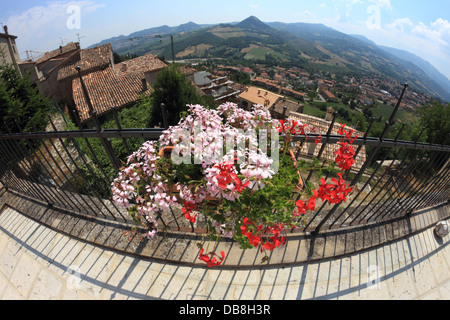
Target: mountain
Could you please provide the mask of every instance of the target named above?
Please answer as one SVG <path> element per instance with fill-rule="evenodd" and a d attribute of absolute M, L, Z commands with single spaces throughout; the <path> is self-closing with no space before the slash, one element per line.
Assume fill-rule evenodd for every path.
<path fill-rule="evenodd" d="M 322 48 L 330 52 L 338 62 L 353 70 L 386 75 L 404 83 L 408 83 L 411 87 L 420 92 L 424 92 L 432 96 L 443 100 L 450 101 L 450 86 L 444 77 L 435 72 L 431 72 L 431 65 L 427 62 L 422 60 L 422 64 L 418 63 L 418 59 L 412 59 L 412 54 L 405 52 L 390 50 L 386 50 L 368 39 L 359 35 L 353 36 L 345 34 L 328 27 L 321 24 L 293 23 L 288 24 L 276 22 L 268 24 L 279 30 L 288 32 L 304 39 L 314 42 L 318 48 Z M 423 66 L 428 65 L 428 69 Z"/>
<path fill-rule="evenodd" d="M 259 32 L 263 32 L 272 33 L 274 30 L 266 24 L 264 23 L 256 17 L 255 16 L 251 16 L 246 19 L 234 25 L 234 27 L 240 28 L 242 29 L 253 30 Z"/>
<path fill-rule="evenodd" d="M 281 32 L 265 24 L 255 17 L 250 17 L 240 22 L 233 24 L 229 23 L 210 26 L 189 32 L 182 33 L 174 35 L 174 49 L 177 59 L 202 58 L 217 58 L 266 61 L 266 58 L 281 61 L 301 62 L 305 60 L 298 52 L 302 51 L 305 55 L 316 56 L 323 55 L 312 42 Z M 129 45 L 121 46 L 116 43 L 112 44 L 115 51 L 120 54 L 133 53 L 140 55 L 150 52 L 158 56 L 171 57 L 172 53 L 170 39 L 162 41 L 149 41 L 136 45 Z"/>
<path fill-rule="evenodd" d="M 171 40 L 167 37 L 157 37 L 162 34 L 172 34 L 174 38 L 174 51 L 177 59 L 208 58 L 239 60 L 249 60 L 270 65 L 293 66 L 304 68 L 311 73 L 328 72 L 341 76 L 374 75 L 383 75 L 394 79 L 402 83 L 408 83 L 412 89 L 450 102 L 449 85 L 436 73 L 427 72 L 406 58 L 406 54 L 384 50 L 366 38 L 345 34 L 321 24 L 272 22 L 264 23 L 256 17 L 252 16 L 240 22 L 211 25 L 200 25 L 190 23 L 176 27 L 163 26 L 140 31 L 127 36 L 116 37 L 102 42 L 111 42 L 114 50 L 120 54 L 132 53 L 143 55 L 151 52 L 157 56 L 171 58 L 172 54 Z"/>
<path fill-rule="evenodd" d="M 379 45 L 380 48 L 393 55 L 410 62 L 414 64 L 423 70 L 428 76 L 436 81 L 441 87 L 446 88 L 450 91 L 450 80 L 427 61 L 421 58 L 416 55 L 406 51 Z"/>
<path fill-rule="evenodd" d="M 190 22 L 172 27 L 166 25 L 147 29 L 135 32 L 127 36 L 123 35 L 107 39 L 92 45 L 88 48 L 90 48 L 102 45 L 107 43 L 111 43 L 114 50 L 121 50 L 126 49 L 130 47 L 136 47 L 148 42 L 155 42 L 159 41 L 160 36 L 172 34 L 176 34 L 194 31 L 208 26 L 210 25 L 199 25 L 193 22 Z"/>

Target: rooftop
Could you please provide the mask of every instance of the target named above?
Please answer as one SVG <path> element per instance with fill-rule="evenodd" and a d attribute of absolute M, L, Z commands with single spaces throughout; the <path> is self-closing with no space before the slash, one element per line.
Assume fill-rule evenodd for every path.
<path fill-rule="evenodd" d="M 114 108 L 118 108 L 126 106 L 138 100 L 140 95 L 144 93 L 149 93 L 148 89 L 144 88 L 143 80 L 145 77 L 143 72 L 137 72 L 117 77 L 111 66 L 106 69 L 90 73 L 82 77 L 85 84 L 94 109 L 99 116 L 109 111 Z M 89 120 L 91 117 L 88 104 L 82 89 L 81 83 L 79 78 L 73 79 L 73 96 L 80 118 L 82 122 Z"/>
<path fill-rule="evenodd" d="M 281 98 L 276 101 L 272 107 L 271 111 L 273 111 L 281 115 L 283 114 L 285 105 L 287 107 L 286 112 L 286 117 L 288 117 L 291 112 L 300 113 L 302 113 L 304 105 L 285 98 Z"/>
<path fill-rule="evenodd" d="M 273 93 L 269 91 L 258 88 L 257 87 L 249 86 L 238 96 L 239 98 L 247 101 L 254 104 L 265 105 L 266 103 L 269 108 L 273 106 L 273 105 L 278 99 L 283 98 L 283 96 Z"/>
<path fill-rule="evenodd" d="M 36 64 L 40 64 L 50 60 L 51 59 L 55 58 L 61 55 L 64 55 L 68 53 L 74 52 L 80 49 L 79 44 L 78 42 L 74 43 L 75 42 L 71 42 L 64 46 L 60 46 L 59 48 L 49 52 L 46 52 L 41 58 L 36 61 Z"/>
<path fill-rule="evenodd" d="M 66 66 L 60 69 L 58 73 L 58 81 L 77 76 L 76 66 L 80 66 L 83 73 L 91 71 L 97 68 L 106 67 L 110 66 L 112 63 L 112 47 L 110 43 L 104 45 L 89 49 L 81 50 L 81 60 L 77 61 Z"/>
<path fill-rule="evenodd" d="M 147 72 L 151 72 L 161 70 L 168 66 L 152 54 L 148 54 L 131 60 L 125 61 L 115 65 L 115 71 L 117 76 L 120 77 L 133 73 Z"/>

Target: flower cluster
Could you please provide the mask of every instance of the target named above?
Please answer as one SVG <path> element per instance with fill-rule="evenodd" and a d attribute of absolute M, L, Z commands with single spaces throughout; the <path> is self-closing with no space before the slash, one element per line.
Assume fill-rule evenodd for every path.
<path fill-rule="evenodd" d="M 280 235 L 285 228 L 285 225 L 281 223 L 277 223 L 273 225 L 265 227 L 262 225 L 258 225 L 258 226 L 249 219 L 245 218 L 241 227 L 242 234 L 248 238 L 249 244 L 255 247 L 260 246 L 261 253 L 266 250 L 272 251 L 277 248 L 286 243 L 286 238 Z"/>
<path fill-rule="evenodd" d="M 210 110 L 198 105 L 188 106 L 188 114 L 179 124 L 164 131 L 159 140 L 144 143 L 140 149 L 128 157 L 127 165 L 112 183 L 113 200 L 128 211 L 135 221 L 148 229 L 147 238 L 153 238 L 159 233 L 155 214 L 177 207 L 181 209 L 180 217 L 193 225 L 198 223 L 198 214 L 205 215 L 210 230 L 216 238 L 232 238 L 240 243 L 242 248 L 260 247 L 261 252 L 271 251 L 285 244 L 287 231 L 297 226 L 299 217 L 303 217 L 309 211 L 315 211 L 317 199 L 331 203 L 345 202 L 351 191 L 340 174 L 329 183 L 322 179 L 319 187 L 306 202 L 293 200 L 293 194 L 303 192 L 298 187 L 301 178 L 294 155 L 288 149 L 294 135 L 305 135 L 315 130 L 291 118 L 285 121 L 272 119 L 267 107 L 257 105 L 249 112 L 232 103 L 225 103 L 216 110 Z M 355 152 L 351 146 L 356 137 L 342 125 L 338 133 L 342 135 L 341 147 L 336 152 L 336 162 L 341 170 L 347 170 L 353 165 Z M 221 252 L 220 257 L 213 252 L 206 254 L 202 247 L 198 258 L 210 267 L 220 266 L 225 260 L 225 253 Z M 265 137 L 272 142 L 264 147 L 260 145 L 261 137 Z M 284 142 L 281 158 L 279 149 L 280 133 Z M 170 158 L 164 154 L 165 149 L 171 149 Z"/>
<path fill-rule="evenodd" d="M 225 254 L 224 251 L 221 251 L 221 255 L 220 260 L 216 260 L 218 259 L 215 257 L 219 257 L 214 253 L 216 252 L 211 252 L 208 254 L 204 254 L 204 250 L 203 247 L 200 251 L 199 258 L 199 260 L 204 261 L 207 265 L 207 267 L 211 268 L 216 267 L 222 264 L 225 258 Z"/>
<path fill-rule="evenodd" d="M 341 124 L 341 128 L 338 130 L 338 134 L 342 136 L 342 141 L 338 143 L 340 147 L 335 153 L 336 157 L 335 162 L 341 170 L 348 170 L 352 167 L 355 162 L 355 152 L 352 146 L 351 146 L 358 137 L 356 136 L 352 136 L 355 130 L 345 131 L 346 124 Z"/>

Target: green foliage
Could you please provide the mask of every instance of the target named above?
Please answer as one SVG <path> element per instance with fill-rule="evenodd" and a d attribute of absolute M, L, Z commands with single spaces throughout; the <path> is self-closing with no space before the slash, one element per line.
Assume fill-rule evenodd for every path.
<path fill-rule="evenodd" d="M 80 165 L 80 169 L 87 178 L 78 188 L 78 192 L 85 194 L 89 194 L 93 190 L 103 197 L 110 195 L 110 186 L 105 181 L 104 172 L 109 180 L 113 180 L 116 176 L 116 172 L 100 139 L 95 138 L 83 139 L 73 139 L 80 149 L 91 161 L 91 165 L 87 167 L 84 165 Z M 151 112 L 152 106 L 148 97 L 142 97 L 135 106 L 119 111 L 117 116 L 123 129 L 133 129 L 146 128 L 151 121 Z M 122 164 L 125 165 L 129 154 L 128 150 L 132 153 L 140 148 L 145 141 L 141 138 L 131 138 L 126 140 L 126 145 L 123 139 L 111 139 L 111 143 L 114 153 Z M 117 125 L 114 119 L 101 124 L 103 129 L 117 129 Z M 73 123 L 69 123 L 67 130 L 79 130 Z M 99 168 L 99 165 L 103 169 L 103 173 Z"/>
<path fill-rule="evenodd" d="M 180 119 L 181 119 L 180 114 L 187 109 L 187 104 L 206 104 L 205 99 L 200 94 L 194 84 L 189 81 L 186 76 L 177 65 L 173 64 L 160 72 L 153 86 L 154 90 L 151 95 L 150 100 L 150 104 L 153 106 L 151 112 L 151 122 L 153 125 L 162 124 L 163 120 L 161 110 L 161 104 L 165 104 L 167 112 L 169 125 L 177 125 Z"/>
<path fill-rule="evenodd" d="M 22 130 L 26 132 L 40 131 L 44 131 L 48 121 L 47 113 L 50 111 L 51 103 L 47 100 L 42 98 L 36 88 L 32 86 L 26 74 L 22 79 L 13 66 L 0 66 L 0 133 L 6 133 L 10 132 L 17 133 Z M 0 175 L 6 170 L 11 169 L 19 176 L 25 178 L 26 174 L 21 172 L 17 164 L 17 160 L 13 154 L 8 155 L 5 153 L 0 160 L 4 165 L 0 169 Z M 14 149 L 18 156 L 29 156 L 40 144 L 36 142 L 27 143 L 23 140 L 16 143 Z M 41 176 L 40 171 L 36 171 L 33 163 L 33 166 L 28 175 Z"/>
<path fill-rule="evenodd" d="M 293 166 L 292 160 L 287 153 L 286 155 L 280 155 L 280 163 L 279 172 L 268 182 L 264 188 L 259 190 L 245 189 L 241 194 L 238 202 L 234 201 L 224 200 L 219 203 L 217 207 L 213 207 L 209 212 L 206 208 L 204 212 L 214 220 L 220 223 L 225 223 L 226 219 L 230 218 L 238 223 L 235 224 L 235 235 L 233 239 L 239 243 L 242 249 L 248 249 L 252 248 L 247 239 L 240 230 L 241 225 L 244 218 L 248 218 L 257 224 L 272 225 L 276 223 L 292 223 L 292 213 L 296 206 L 292 196 L 299 181 L 298 169 Z M 221 213 L 226 213 L 226 217 Z M 287 201 L 286 199 L 293 199 Z"/>
<path fill-rule="evenodd" d="M 426 130 L 428 137 L 427 141 L 431 143 L 441 144 L 445 143 L 450 144 L 450 142 L 448 139 L 450 135 L 450 106 L 435 102 L 432 103 L 432 104 L 424 106 L 419 112 L 421 116 L 421 120 L 420 122 Z"/>
<path fill-rule="evenodd" d="M 25 75 L 22 79 L 12 66 L 0 67 L 0 117 L 3 121 L 0 124 L 0 128 L 1 132 L 7 132 L 7 126 L 14 132 L 19 132 L 16 123 L 26 132 L 34 131 L 33 123 L 38 131 L 42 131 L 46 126 L 48 122 L 47 114 L 50 110 L 51 106 L 51 102 L 41 97 L 37 89 L 31 85 L 29 78 Z"/>

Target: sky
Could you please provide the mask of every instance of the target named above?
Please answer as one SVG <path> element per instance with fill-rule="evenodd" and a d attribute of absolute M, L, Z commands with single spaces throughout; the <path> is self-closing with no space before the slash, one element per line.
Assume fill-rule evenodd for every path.
<path fill-rule="evenodd" d="M 19 37 L 16 41 L 23 60 L 27 57 L 26 51 L 31 51 L 33 55 L 56 49 L 61 45 L 73 41 L 80 41 L 83 48 L 115 36 L 128 35 L 136 31 L 163 25 L 176 26 L 190 21 L 200 24 L 214 24 L 240 21 L 252 15 L 265 22 L 296 22 L 321 23 L 344 33 L 363 35 L 378 44 L 406 50 L 420 56 L 429 62 L 450 79 L 450 0 L 320 0 L 316 1 L 294 0 L 228 0 L 224 1 L 138 0 L 90 0 L 68 1 L 18 0 L 0 0 L 0 23 L 9 27 L 9 33 Z"/>

